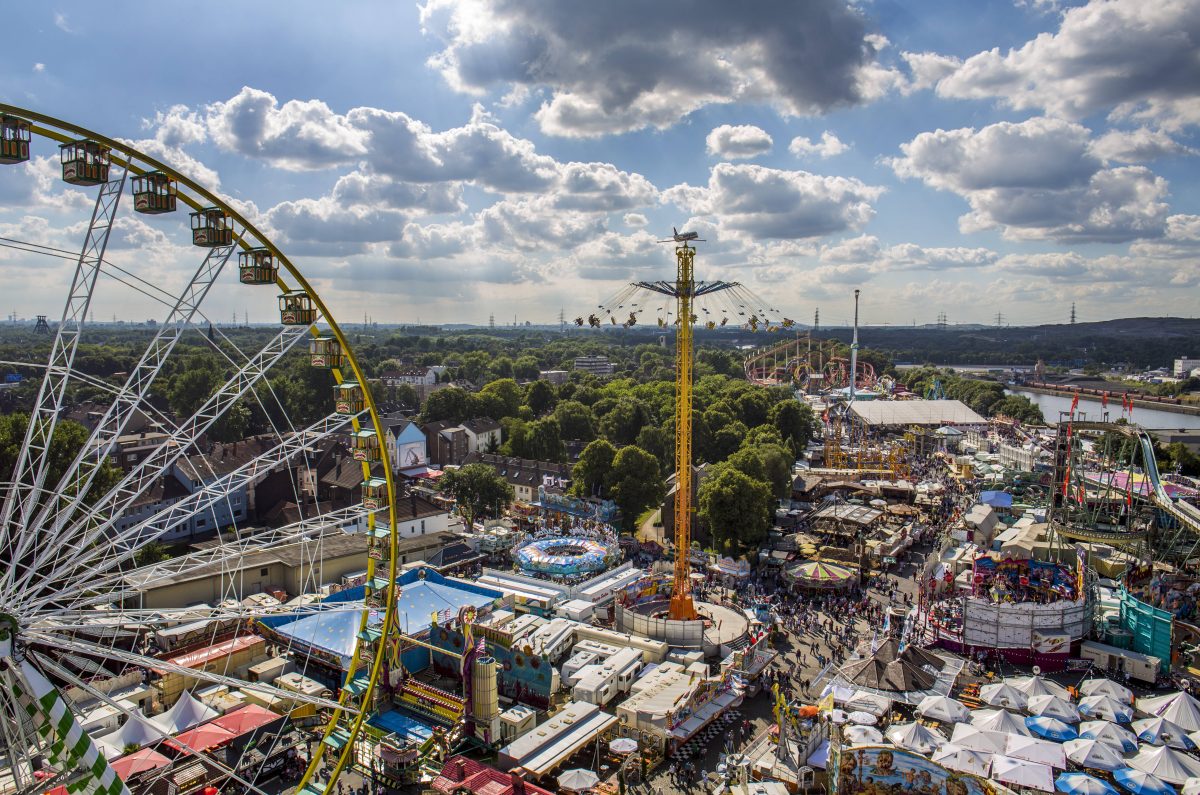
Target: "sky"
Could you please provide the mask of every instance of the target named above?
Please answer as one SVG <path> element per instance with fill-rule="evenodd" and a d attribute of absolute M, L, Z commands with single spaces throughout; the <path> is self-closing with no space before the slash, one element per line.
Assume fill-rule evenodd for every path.
<path fill-rule="evenodd" d="M 737 280 L 800 323 L 844 324 L 858 288 L 866 324 L 985 323 L 1066 323 L 1074 303 L 1079 321 L 1150 315 L 1196 316 L 1200 282 L 1200 0 L 759 0 L 737 3 L 720 0 L 427 0 L 423 2 L 203 3 L 23 3 L 5 10 L 2 100 L 126 140 L 229 199 L 295 261 L 339 319 L 402 323 L 548 323 L 586 313 L 631 280 L 662 278 L 673 271 L 672 247 L 658 242 L 674 227 L 700 232 L 697 278 Z M 0 167 L 0 237 L 78 250 L 96 192 L 61 184 L 54 142 L 36 138 L 30 164 Z M 188 244 L 185 214 L 121 217 L 108 258 L 164 289 L 187 280 L 204 253 Z M 0 248 L 0 310 L 60 315 L 74 263 Z M 247 312 L 251 321 L 269 321 L 275 313 L 273 295 L 225 287 L 204 308 L 218 321 Z M 110 292 L 100 317 L 149 315 L 155 305 L 135 290 Z"/>

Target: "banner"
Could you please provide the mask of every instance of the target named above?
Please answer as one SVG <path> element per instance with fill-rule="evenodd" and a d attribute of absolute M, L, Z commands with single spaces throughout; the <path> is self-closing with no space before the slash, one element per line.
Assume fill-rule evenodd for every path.
<path fill-rule="evenodd" d="M 1032 634 L 1032 647 L 1035 653 L 1042 654 L 1067 654 L 1070 649 L 1070 634 L 1046 634 L 1035 630 Z"/>
<path fill-rule="evenodd" d="M 1077 543 L 1076 550 L 1077 562 L 1076 601 L 1082 601 L 1085 597 L 1085 578 L 1087 555 L 1085 548 L 1081 545 Z"/>

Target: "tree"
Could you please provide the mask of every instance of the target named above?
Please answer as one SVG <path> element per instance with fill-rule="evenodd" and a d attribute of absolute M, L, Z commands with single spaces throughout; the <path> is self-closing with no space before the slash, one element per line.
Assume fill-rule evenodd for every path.
<path fill-rule="evenodd" d="M 564 400 L 557 405 L 554 410 L 554 417 L 559 422 L 562 438 L 567 439 L 588 442 L 595 438 L 595 420 L 592 410 L 587 406 L 575 400 Z"/>
<path fill-rule="evenodd" d="M 622 397 L 602 419 L 600 425 L 602 434 L 615 444 L 623 446 L 632 444 L 643 426 L 651 419 L 644 405 L 636 399 L 631 397 Z"/>
<path fill-rule="evenodd" d="M 525 402 L 535 415 L 540 417 L 554 408 L 557 400 L 553 387 L 547 381 L 541 380 L 531 382 L 527 389 Z"/>
<path fill-rule="evenodd" d="M 611 477 L 612 483 L 611 496 L 622 513 L 622 527 L 630 532 L 635 531 L 637 518 L 647 508 L 662 502 L 664 491 L 664 486 L 657 458 L 633 444 L 620 449 L 613 461 Z"/>
<path fill-rule="evenodd" d="M 598 439 L 588 444 L 583 450 L 572 470 L 572 491 L 579 496 L 603 495 L 610 482 L 613 465 L 618 450 L 607 440 Z"/>
<path fill-rule="evenodd" d="M 518 379 L 523 380 L 528 380 L 537 379 L 540 374 L 540 367 L 537 359 L 530 355 L 526 355 L 517 358 L 513 365 L 513 376 Z"/>
<path fill-rule="evenodd" d="M 516 416 L 522 403 L 522 391 L 514 379 L 508 378 L 490 382 L 480 392 L 480 397 L 486 399 L 493 398 L 497 399 L 497 414 L 486 415 L 498 420 L 504 417 Z"/>
<path fill-rule="evenodd" d="M 455 499 L 468 527 L 472 528 L 477 518 L 498 518 L 505 507 L 514 497 L 513 487 L 488 464 L 477 463 L 467 465 L 455 470 L 447 470 L 439 480 L 439 489 Z"/>
<path fill-rule="evenodd" d="M 470 394 L 458 387 L 446 387 L 433 392 L 426 401 L 422 411 L 421 418 L 425 422 L 448 421 L 458 423 L 467 419 L 470 412 Z"/>
<path fill-rule="evenodd" d="M 174 376 L 167 391 L 168 404 L 172 412 L 178 417 L 187 417 L 193 415 L 208 399 L 221 383 L 222 379 L 217 371 L 210 366 L 208 360 L 193 356 L 183 370 Z"/>
<path fill-rule="evenodd" d="M 728 556 L 739 556 L 757 549 L 766 538 L 771 524 L 772 499 L 769 484 L 752 478 L 730 465 L 720 465 L 703 481 L 698 492 L 698 516 L 708 527 L 718 551 Z"/>
<path fill-rule="evenodd" d="M 551 416 L 529 423 L 526 441 L 526 451 L 524 457 L 540 461 L 551 461 L 560 462 L 566 459 L 566 451 L 561 436 L 561 432 L 557 421 Z"/>
<path fill-rule="evenodd" d="M 798 455 L 806 448 L 816 429 L 816 419 L 810 405 L 794 400 L 786 400 L 775 404 L 770 410 L 768 416 L 770 423 L 775 426 L 783 440 L 790 442 L 794 453 Z"/>
<path fill-rule="evenodd" d="M 135 552 L 134 557 L 134 561 L 137 566 L 146 566 L 166 560 L 171 557 L 166 546 L 157 541 L 150 541 Z"/>

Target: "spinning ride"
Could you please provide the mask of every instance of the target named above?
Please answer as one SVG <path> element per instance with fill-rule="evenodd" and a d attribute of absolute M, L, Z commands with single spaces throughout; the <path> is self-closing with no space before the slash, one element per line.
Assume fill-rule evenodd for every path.
<path fill-rule="evenodd" d="M 166 777 L 180 759 L 200 760 L 211 782 L 261 793 L 267 762 L 304 743 L 290 716 L 322 714 L 323 731 L 300 783 L 301 793 L 326 793 L 351 761 L 386 659 L 381 643 L 395 627 L 396 524 L 390 464 L 365 437 L 383 431 L 362 370 L 331 312 L 298 268 L 235 207 L 174 169 L 120 141 L 33 111 L 0 104 L 0 162 L 18 166 L 37 157 L 38 141 L 60 145 L 61 177 L 68 185 L 97 188 L 79 252 L 5 237 L 3 246 L 75 262 L 73 281 L 54 334 L 30 345 L 30 362 L 5 362 L 40 379 L 24 440 L 3 491 L 0 530 L 0 792 L 24 792 L 64 785 L 72 792 L 127 792 L 108 763 L 137 747 L 163 751 L 162 769 L 140 774 L 143 789 Z M 246 663 L 267 653 L 257 621 L 346 609 L 359 617 L 359 632 L 345 683 L 335 696 L 252 681 Z M 129 371 L 100 379 L 79 369 L 91 318 L 129 310 L 135 301 L 163 311 L 153 323 L 121 332 L 132 346 Z M 270 704 L 282 713 L 280 730 L 258 738 L 256 755 L 236 756 L 220 741 L 202 743 L 180 729 L 250 700 Z M 345 550 L 350 529 L 368 554 L 365 606 L 313 603 L 300 597 L 323 586 L 321 567 L 327 546 Z M 179 228 L 153 218 L 175 212 L 181 203 L 193 211 L 182 245 L 199 247 L 200 264 L 190 275 L 108 244 L 118 223 L 169 242 Z M 362 453 L 363 499 L 336 508 L 304 485 L 315 481 L 315 464 L 350 432 Z M 236 298 L 275 305 L 272 291 L 255 285 L 278 287 L 278 324 L 227 332 L 213 324 L 214 309 Z M 308 410 L 275 392 L 296 379 L 336 384 L 336 400 Z M 151 607 L 154 589 L 181 582 L 208 584 L 210 604 Z M 285 494 L 281 521 L 252 529 L 250 493 L 266 483 Z M 124 725 L 108 734 L 84 732 L 82 717 L 94 706 Z M 291 594 L 270 588 L 268 561 L 292 560 Z M 61 420 L 86 393 L 96 406 L 83 433 Z M 187 721 L 171 708 L 205 689 L 219 709 L 196 707 Z M 164 553 L 163 545 L 202 538 L 207 542 L 151 565 L 138 565 Z M 141 427 L 143 444 L 136 455 L 109 459 Z M 221 363 L 210 379 L 188 379 L 204 356 Z M 171 412 L 164 397 L 172 385 L 184 397 Z M 117 217 L 129 191 L 136 216 Z M 78 451 L 63 453 L 66 438 L 81 435 Z M 314 776 L 323 761 L 333 770 L 328 782 Z M 366 626 L 371 607 L 384 615 L 378 625 Z M 235 279 L 221 278 L 230 262 L 238 263 Z M 242 439 L 248 420 L 262 431 Z M 145 699 L 150 707 L 141 710 L 124 697 Z M 305 657 L 297 655 L 298 674 L 308 674 Z M 61 206 L 82 206 L 68 195 Z M 212 439 L 231 438 L 218 449 Z"/>
<path fill-rule="evenodd" d="M 565 536 L 536 540 L 520 548 L 515 556 L 518 567 L 526 574 L 560 576 L 577 576 L 605 571 L 614 557 L 613 550 L 593 539 Z"/>

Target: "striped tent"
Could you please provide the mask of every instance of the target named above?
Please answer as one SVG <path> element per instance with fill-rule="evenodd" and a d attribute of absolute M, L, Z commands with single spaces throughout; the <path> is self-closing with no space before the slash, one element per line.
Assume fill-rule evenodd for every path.
<path fill-rule="evenodd" d="M 810 561 L 790 567 L 786 572 L 789 577 L 802 587 L 832 589 L 846 587 L 854 581 L 855 576 L 852 570 L 818 561 Z"/>

